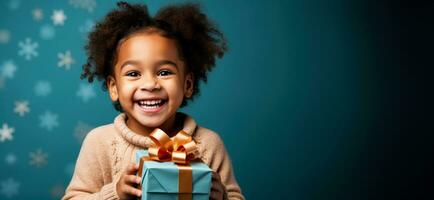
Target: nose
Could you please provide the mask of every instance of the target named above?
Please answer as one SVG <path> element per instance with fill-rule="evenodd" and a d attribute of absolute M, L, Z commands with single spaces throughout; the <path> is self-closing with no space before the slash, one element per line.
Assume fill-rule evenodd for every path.
<path fill-rule="evenodd" d="M 150 75 L 146 76 L 142 76 L 142 80 L 140 86 L 140 90 L 154 91 L 152 90 L 156 89 L 160 89 L 160 85 L 158 80 L 157 77 Z"/>

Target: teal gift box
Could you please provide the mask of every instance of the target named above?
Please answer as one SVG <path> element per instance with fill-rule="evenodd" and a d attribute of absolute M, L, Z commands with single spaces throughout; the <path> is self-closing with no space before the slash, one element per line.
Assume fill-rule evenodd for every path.
<path fill-rule="evenodd" d="M 173 162 L 163 162 L 147 160 L 143 164 L 141 171 L 142 177 L 141 187 L 142 193 L 141 200 L 174 200 L 179 199 L 183 195 L 179 191 L 180 186 L 179 183 L 180 170 L 178 165 Z M 208 200 L 211 187 L 212 170 L 205 163 L 193 161 L 189 163 L 192 173 L 191 199 L 196 200 Z M 136 161 L 138 164 L 143 156 L 148 156 L 148 150 L 138 150 L 136 153 Z"/>

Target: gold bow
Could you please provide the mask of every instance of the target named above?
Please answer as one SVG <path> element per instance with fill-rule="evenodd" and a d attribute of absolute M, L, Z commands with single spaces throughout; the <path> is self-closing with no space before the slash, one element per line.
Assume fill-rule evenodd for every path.
<path fill-rule="evenodd" d="M 170 138 L 163 130 L 156 128 L 149 136 L 155 144 L 153 147 L 148 147 L 148 152 L 150 159 L 158 161 L 171 161 L 180 164 L 188 164 L 188 162 L 194 158 L 193 154 L 197 148 L 196 144 L 192 137 L 182 130 L 175 135 L 174 137 Z"/>

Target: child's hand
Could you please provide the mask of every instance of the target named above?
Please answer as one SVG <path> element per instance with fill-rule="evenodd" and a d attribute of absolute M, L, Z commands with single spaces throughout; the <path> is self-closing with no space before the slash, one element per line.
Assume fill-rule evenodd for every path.
<path fill-rule="evenodd" d="M 126 169 L 121 176 L 119 180 L 116 184 L 116 190 L 120 200 L 133 199 L 137 198 L 135 197 L 140 197 L 142 193 L 141 190 L 137 189 L 135 186 L 141 182 L 141 177 L 136 176 L 135 174 L 137 173 L 139 166 L 138 164 L 130 164 Z"/>
<path fill-rule="evenodd" d="M 210 200 L 221 200 L 225 199 L 224 196 L 226 195 L 225 192 L 225 188 L 221 181 L 220 176 L 219 174 L 213 171 L 212 174 L 212 185 L 210 195 Z"/>

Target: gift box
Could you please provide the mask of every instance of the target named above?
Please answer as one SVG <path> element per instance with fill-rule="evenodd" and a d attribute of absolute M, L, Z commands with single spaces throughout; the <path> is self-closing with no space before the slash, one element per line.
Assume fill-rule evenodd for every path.
<path fill-rule="evenodd" d="M 142 178 L 142 182 L 139 186 L 142 191 L 142 200 L 150 200 L 154 199 L 163 200 L 189 199 L 198 200 L 208 200 L 211 184 L 212 170 L 205 164 L 201 162 L 193 161 L 186 165 L 176 163 L 171 161 L 165 162 L 154 161 L 149 159 L 148 152 L 147 150 L 138 150 L 136 153 L 136 161 L 142 163 L 138 173 Z"/>

